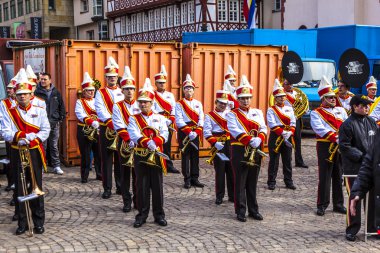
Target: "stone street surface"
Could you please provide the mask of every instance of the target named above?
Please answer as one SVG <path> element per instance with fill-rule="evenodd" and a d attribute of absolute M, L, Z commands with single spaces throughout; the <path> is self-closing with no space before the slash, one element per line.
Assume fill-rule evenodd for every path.
<path fill-rule="evenodd" d="M 285 188 L 281 166 L 279 170 L 276 191 L 269 191 L 266 186 L 268 160 L 263 163 L 260 174 L 258 188 L 258 201 L 261 213 L 264 217 L 264 221 L 257 221 L 250 218 L 244 223 L 236 221 L 233 204 L 225 201 L 219 207 L 214 204 L 214 169 L 201 158 L 201 172 L 200 181 L 206 184 L 205 188 L 184 189 L 182 176 L 178 174 L 168 174 L 164 179 L 164 207 L 168 223 L 168 227 L 160 227 L 154 223 L 151 212 L 146 224 L 137 229 L 132 226 L 137 212 L 123 213 L 121 196 L 115 194 L 115 188 L 111 198 L 106 201 L 101 198 L 102 189 L 100 181 L 94 181 L 95 175 L 91 171 L 89 183 L 81 185 L 79 167 L 63 168 L 66 173 L 62 176 L 51 174 L 44 174 L 44 183 L 46 216 L 45 233 L 29 238 L 26 234 L 19 236 L 14 235 L 18 222 L 12 222 L 13 208 L 8 203 L 12 195 L 4 191 L 5 177 L 1 176 L 0 203 L 0 252 L 171 252 L 340 252 L 380 252 L 380 240 L 369 237 L 368 243 L 364 243 L 363 228 L 359 233 L 359 240 L 353 243 L 345 241 L 345 216 L 332 212 L 332 203 L 328 208 L 325 216 L 321 217 L 315 215 L 317 192 L 317 164 L 314 138 L 303 139 L 303 156 L 310 169 L 294 168 L 294 180 L 297 190 L 293 191 Z M 180 170 L 180 162 L 175 160 L 175 164 Z"/>

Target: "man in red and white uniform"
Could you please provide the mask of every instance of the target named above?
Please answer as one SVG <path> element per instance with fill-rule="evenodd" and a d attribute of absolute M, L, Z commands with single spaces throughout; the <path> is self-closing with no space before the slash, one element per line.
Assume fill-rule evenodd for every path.
<path fill-rule="evenodd" d="M 372 103 L 376 100 L 377 86 L 377 80 L 373 77 L 375 76 L 371 76 L 367 84 L 366 83 L 366 87 L 368 95 L 367 94 L 368 99 L 372 101 Z M 371 105 L 372 104 L 368 105 L 371 106 Z"/>
<path fill-rule="evenodd" d="M 113 57 L 109 57 L 107 66 L 105 68 L 105 74 L 107 83 L 106 87 L 99 89 L 95 97 L 95 107 L 100 123 L 100 133 L 99 140 L 100 138 L 101 165 L 103 185 L 104 191 L 101 198 L 107 199 L 111 197 L 112 181 L 112 162 L 114 162 L 114 174 L 116 186 L 116 193 L 121 195 L 120 184 L 120 166 L 117 152 L 108 148 L 113 142 L 115 138 L 107 139 L 106 135 L 107 127 L 109 132 L 114 132 L 114 126 L 112 120 L 113 104 L 123 100 L 124 96 L 121 91 L 121 89 L 117 86 L 118 72 L 119 67 Z"/>
<path fill-rule="evenodd" d="M 36 96 L 34 96 L 34 91 L 36 90 L 37 84 L 37 77 L 33 71 L 32 67 L 29 65 L 27 65 L 26 72 L 28 79 L 32 86 L 32 94 L 31 103 L 36 106 L 38 106 L 46 110 L 46 102 L 42 99 Z"/>
<path fill-rule="evenodd" d="M 156 154 L 154 156 L 154 160 L 156 165 L 146 164 L 152 152 L 158 151 L 163 152 L 163 144 L 167 141 L 168 135 L 168 129 L 166 124 L 167 120 L 164 116 L 153 112 L 152 108 L 154 97 L 154 91 L 149 78 L 147 78 L 143 88 L 139 92 L 138 101 L 141 112 L 129 118 L 129 123 L 127 128 L 131 139 L 136 145 L 134 157 L 134 168 L 136 175 L 137 196 L 136 200 L 138 213 L 135 218 L 134 227 L 136 228 L 140 227 L 145 223 L 149 213 L 150 205 L 150 196 L 152 193 L 152 202 L 154 221 L 161 226 L 166 226 L 165 213 L 163 207 L 163 172 L 166 173 L 166 168 L 165 161 Z"/>
<path fill-rule="evenodd" d="M 215 109 L 207 114 L 206 113 L 204 127 L 204 137 L 212 146 L 218 150 L 217 152 L 225 154 L 226 157 L 230 157 L 230 134 L 227 127 L 226 114 L 230 111 L 227 109 L 229 100 L 228 99 L 229 92 L 225 90 L 219 90 L 216 92 Z M 228 201 L 233 202 L 234 197 L 233 178 L 233 174 L 230 162 L 223 161 L 216 155 L 214 159 L 215 179 L 215 189 L 216 199 L 215 203 L 218 205 L 222 204 L 225 193 L 225 182 L 227 182 Z"/>
<path fill-rule="evenodd" d="M 75 113 L 78 120 L 77 131 L 77 139 L 80 151 L 81 157 L 81 183 L 87 183 L 91 166 L 91 150 L 93 153 L 96 176 L 96 180 L 101 180 L 101 161 L 98 142 L 99 138 L 98 133 L 99 123 L 97 115 L 95 108 L 95 98 L 94 100 L 95 89 L 94 82 L 91 78 L 87 71 L 85 72 L 83 81 L 81 85 L 82 87 L 82 98 L 77 100 L 75 107 Z M 87 136 L 84 132 L 84 129 L 89 127 L 92 128 L 95 132 L 94 136 L 95 140 L 89 140 Z"/>
<path fill-rule="evenodd" d="M 249 83 L 245 75 L 243 74 L 240 86 L 237 88 L 236 92 L 239 102 L 239 107 L 228 113 L 226 117 L 227 121 L 227 126 L 231 135 L 231 162 L 234 174 L 235 198 L 234 196 L 235 206 L 235 212 L 239 221 L 246 222 L 246 210 L 248 207 L 248 213 L 251 218 L 258 220 L 262 220 L 263 218 L 259 211 L 256 195 L 257 189 L 257 184 L 261 162 L 261 156 L 256 153 L 254 160 L 255 166 L 250 166 L 245 163 L 249 160 L 251 152 L 255 149 L 260 149 L 263 145 L 266 139 L 267 129 L 262 111 L 258 109 L 252 108 L 250 106 L 252 99 L 252 94 L 253 88 Z M 244 154 L 249 150 L 249 154 Z"/>
<path fill-rule="evenodd" d="M 349 115 L 351 114 L 351 108 L 350 104 L 351 98 L 355 95 L 348 90 L 350 90 L 350 86 L 345 83 L 341 80 L 339 80 L 338 85 L 338 90 L 336 94 L 337 98 L 336 101 L 336 106 L 341 107 L 343 107 L 346 111 L 348 116 Z"/>
<path fill-rule="evenodd" d="M 14 181 L 18 196 L 22 196 L 29 193 L 24 193 L 21 181 L 20 173 L 22 172 L 19 150 L 20 146 L 28 146 L 31 157 L 30 162 L 32 166 L 38 188 L 42 190 L 42 171 L 46 166 L 46 158 L 42 143 L 49 137 L 50 127 L 46 111 L 40 107 L 34 106 L 30 102 L 32 87 L 28 80 L 24 68 L 20 69 L 18 78 L 16 82 L 16 97 L 18 104 L 8 110 L 8 114 L 4 119 L 2 124 L 4 129 L 3 136 L 4 140 L 11 143 L 11 157 L 14 168 L 17 172 L 17 179 Z M 44 222 L 45 218 L 44 201 L 43 195 L 29 201 L 33 220 L 35 233 L 40 234 L 44 233 Z M 20 203 L 20 207 L 18 210 L 18 227 L 16 231 L 16 235 L 23 234 L 27 228 L 27 222 L 24 201 L 24 204 Z M 26 184 L 31 182 L 30 173 L 26 173 Z"/>
<path fill-rule="evenodd" d="M 316 134 L 317 142 L 317 153 L 319 173 L 317 208 L 317 215 L 322 216 L 325 214 L 325 210 L 328 206 L 330 202 L 330 188 L 332 183 L 333 207 L 333 211 L 344 214 L 346 214 L 346 210 L 343 204 L 342 179 L 342 170 L 340 169 L 338 153 L 337 151 L 332 158 L 332 163 L 328 163 L 327 159 L 332 156 L 332 150 L 338 146 L 338 133 L 340 126 L 348 117 L 346 111 L 343 107 L 336 106 L 336 95 L 332 89 L 332 85 L 328 81 L 325 76 L 323 76 L 318 89 L 318 93 L 322 102 L 321 106 L 311 112 L 310 116 L 312 128 Z"/>
<path fill-rule="evenodd" d="M 175 118 L 175 103 L 176 105 L 175 99 L 173 93 L 169 92 L 165 90 L 167 81 L 167 73 L 164 65 L 161 66 L 161 72 L 155 75 L 155 84 L 157 88 L 155 92 L 155 99 L 153 105 L 153 111 L 165 116 L 168 119 L 167 124 L 169 127 L 174 128 Z M 164 153 L 170 157 L 171 157 L 171 142 L 173 133 L 173 129 L 169 129 L 169 134 L 168 141 L 164 145 Z M 180 173 L 173 165 L 172 161 L 167 161 L 167 168 L 169 173 Z"/>
<path fill-rule="evenodd" d="M 178 137 L 180 149 L 184 148 L 184 142 L 185 138 L 194 144 L 199 150 L 199 145 L 202 138 L 204 119 L 203 107 L 200 101 L 193 98 L 194 96 L 195 84 L 188 73 L 186 79 L 183 83 L 182 87 L 183 87 L 184 98 L 178 101 L 175 108 L 175 114 L 176 124 L 179 130 Z M 184 188 L 188 189 L 192 186 L 204 188 L 203 184 L 199 182 L 199 151 L 190 143 L 188 144 L 182 154 L 181 163 L 182 169 L 182 173 L 184 177 Z"/>
<path fill-rule="evenodd" d="M 225 90 L 229 91 L 229 96 L 228 109 L 232 109 L 237 108 L 239 107 L 239 103 L 236 96 L 236 92 L 237 76 L 231 65 L 228 65 L 228 68 L 226 73 L 224 77 L 224 81 L 225 79 L 223 90 Z"/>
<path fill-rule="evenodd" d="M 118 143 L 119 161 L 121 168 L 120 174 L 121 192 L 123 200 L 123 212 L 130 212 L 131 208 L 132 196 L 130 192 L 131 184 L 131 176 L 132 180 L 133 202 L 136 208 L 136 195 L 135 170 L 130 166 L 125 165 L 130 158 L 131 152 L 125 157 L 121 156 L 126 153 L 121 149 L 123 145 L 125 149 L 126 147 L 130 150 L 134 148 L 134 144 L 131 140 L 127 128 L 129 123 L 129 119 L 131 115 L 139 114 L 141 112 L 135 98 L 135 93 L 136 87 L 135 80 L 132 75 L 128 66 L 126 66 L 125 69 L 124 74 L 120 82 L 121 89 L 125 99 L 114 105 L 113 110 L 112 119 L 114 127 L 118 134 Z"/>
<path fill-rule="evenodd" d="M 286 93 L 277 78 L 275 82 L 272 94 L 273 94 L 275 102 L 273 106 L 268 108 L 267 115 L 268 127 L 271 129 L 268 143 L 269 155 L 270 158 L 268 166 L 268 189 L 274 190 L 276 186 L 276 180 L 279 164 L 279 158 L 282 158 L 284 181 L 287 188 L 295 190 L 296 188 L 293 183 L 292 174 L 292 166 L 291 162 L 292 158 L 292 146 L 291 148 L 292 136 L 294 135 L 296 124 L 296 117 L 295 119 L 293 108 L 285 105 Z M 283 142 L 281 143 L 278 154 L 274 151 L 280 141 Z"/>

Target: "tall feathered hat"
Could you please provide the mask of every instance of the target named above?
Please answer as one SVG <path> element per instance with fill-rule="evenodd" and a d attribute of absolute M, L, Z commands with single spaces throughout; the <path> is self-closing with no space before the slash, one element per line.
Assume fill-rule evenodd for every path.
<path fill-rule="evenodd" d="M 105 75 L 108 76 L 118 76 L 118 73 L 119 67 L 115 60 L 111 55 L 108 59 L 107 66 L 105 66 Z"/>
<path fill-rule="evenodd" d="M 154 91 L 153 87 L 149 78 L 146 78 L 145 81 L 143 88 L 139 90 L 139 92 L 138 96 L 137 101 L 151 101 L 154 99 L 155 95 L 154 96 Z"/>
<path fill-rule="evenodd" d="M 30 82 L 32 86 L 37 86 L 37 77 L 34 72 L 31 66 L 29 65 L 27 65 L 26 70 L 27 77 Z"/>
<path fill-rule="evenodd" d="M 286 94 L 284 90 L 284 89 L 280 83 L 278 79 L 275 79 L 273 88 L 273 92 L 272 93 L 274 97 L 282 96 L 286 96 Z"/>
<path fill-rule="evenodd" d="M 90 76 L 88 72 L 85 72 L 84 75 L 82 85 L 81 83 L 82 90 L 95 90 L 94 82 L 92 78 Z"/>
<path fill-rule="evenodd" d="M 129 66 L 125 66 L 124 73 L 122 78 L 120 82 L 120 87 L 121 89 L 126 88 L 132 88 L 136 89 L 135 80 L 131 73 Z"/>
<path fill-rule="evenodd" d="M 165 65 L 163 65 L 162 64 L 160 73 L 156 74 L 155 77 L 154 76 L 156 82 L 167 82 L 167 73 L 165 67 Z"/>
<path fill-rule="evenodd" d="M 371 76 L 367 84 L 366 83 L 366 88 L 367 90 L 371 88 L 376 89 L 377 89 L 377 80 L 373 77 L 375 76 Z"/>
<path fill-rule="evenodd" d="M 236 88 L 236 94 L 238 98 L 245 97 L 252 97 L 253 88 L 250 84 L 246 76 L 242 74 L 240 86 Z"/>
<path fill-rule="evenodd" d="M 231 65 L 228 65 L 228 67 L 227 71 L 225 75 L 225 80 L 235 80 L 238 78 L 236 78 L 237 76 Z"/>
<path fill-rule="evenodd" d="M 182 87 L 184 88 L 190 86 L 194 88 L 195 88 L 195 84 L 190 75 L 191 74 L 187 74 L 186 77 L 186 79 L 183 83 Z"/>
<path fill-rule="evenodd" d="M 24 68 L 21 68 L 18 74 L 18 75 L 15 86 L 15 91 L 16 95 L 19 94 L 24 94 L 31 93 L 32 91 L 32 86 L 27 77 L 27 76 L 26 72 Z"/>
<path fill-rule="evenodd" d="M 332 88 L 332 84 L 327 80 L 326 76 L 322 76 L 322 78 L 319 85 L 318 90 L 318 95 L 320 96 L 320 100 L 321 99 L 326 96 L 336 96 L 336 95 Z"/>

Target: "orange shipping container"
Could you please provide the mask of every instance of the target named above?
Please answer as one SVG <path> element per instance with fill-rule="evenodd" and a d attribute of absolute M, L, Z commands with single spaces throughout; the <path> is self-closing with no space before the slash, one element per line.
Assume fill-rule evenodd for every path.
<path fill-rule="evenodd" d="M 60 146 L 61 157 L 65 165 L 79 165 L 80 157 L 76 136 L 76 127 L 77 121 L 74 111 L 77 92 L 83 79 L 83 73 L 87 71 L 93 77 L 105 84 L 104 67 L 109 56 L 114 56 L 120 67 L 118 75 L 122 76 L 125 64 L 129 66 L 138 86 L 142 86 L 146 77 L 153 79 L 155 74 L 159 72 L 162 64 L 166 66 L 168 74 L 168 90 L 172 92 L 177 99 L 182 98 L 181 84 L 186 74 L 190 73 L 197 86 L 195 97 L 203 103 L 205 113 L 213 110 L 215 91 L 222 88 L 223 80 L 228 65 L 232 65 L 235 71 L 239 76 L 243 74 L 247 75 L 248 79 L 254 87 L 254 94 L 253 105 L 266 112 L 268 98 L 279 65 L 283 55 L 283 47 L 261 47 L 234 45 L 217 45 L 192 43 L 185 45 L 178 43 L 143 43 L 64 40 L 62 42 L 46 44 L 31 47 L 17 48 L 14 53 L 15 71 L 24 66 L 24 50 L 34 48 L 45 48 L 45 59 L 46 71 L 52 74 L 52 81 L 61 93 L 65 101 L 67 116 L 66 121 L 62 124 Z M 172 148 L 174 158 L 179 158 L 177 141 L 173 137 Z M 201 150 L 201 156 L 208 156 L 208 145 L 205 140 Z"/>

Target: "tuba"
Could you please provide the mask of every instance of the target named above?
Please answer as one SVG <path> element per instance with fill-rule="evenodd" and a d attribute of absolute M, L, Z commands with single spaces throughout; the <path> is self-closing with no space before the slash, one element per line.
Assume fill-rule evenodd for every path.
<path fill-rule="evenodd" d="M 301 89 L 297 88 L 293 88 L 297 93 L 294 104 L 293 103 L 293 108 L 296 119 L 298 119 L 302 117 L 306 112 L 309 108 L 309 101 L 306 95 Z"/>

